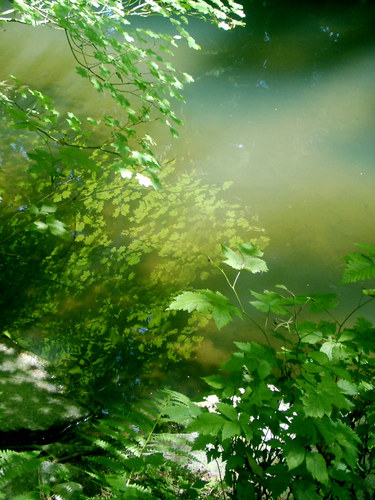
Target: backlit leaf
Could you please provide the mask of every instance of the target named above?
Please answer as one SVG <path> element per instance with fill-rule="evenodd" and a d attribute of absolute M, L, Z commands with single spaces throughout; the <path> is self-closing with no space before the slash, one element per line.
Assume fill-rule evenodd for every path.
<path fill-rule="evenodd" d="M 314 344 L 320 341 L 323 337 L 322 331 L 319 331 L 314 323 L 306 321 L 298 325 L 298 334 L 302 343 Z"/>
<path fill-rule="evenodd" d="M 281 315 L 285 315 L 290 314 L 290 311 L 285 308 L 285 306 L 293 305 L 292 299 L 283 297 L 283 296 L 271 291 L 265 290 L 263 294 L 258 293 L 252 290 L 251 293 L 254 297 L 258 299 L 257 301 L 250 301 L 250 304 L 254 306 L 257 309 L 263 312 L 272 312 Z"/>
<path fill-rule="evenodd" d="M 234 269 L 241 270 L 243 269 L 253 273 L 264 272 L 268 270 L 266 263 L 262 259 L 258 258 L 263 255 L 259 248 L 255 246 L 250 243 L 246 244 L 237 244 L 237 251 L 234 251 L 225 245 L 221 245 L 222 251 L 225 258 L 224 262 Z"/>
<path fill-rule="evenodd" d="M 306 468 L 311 474 L 313 478 L 324 484 L 328 484 L 328 479 L 329 481 L 326 463 L 324 457 L 320 453 L 316 452 L 309 452 L 306 456 Z"/>
<path fill-rule="evenodd" d="M 183 292 L 175 298 L 168 308 L 170 310 L 184 310 L 190 312 L 195 310 L 199 312 L 204 312 L 210 310 L 210 303 L 205 295 L 200 292 L 196 291 L 197 292 Z"/>
<path fill-rule="evenodd" d="M 236 437 L 241 435 L 241 429 L 240 425 L 236 422 L 231 421 L 233 422 L 227 422 L 223 425 L 222 432 L 222 438 L 223 440 Z"/>
<path fill-rule="evenodd" d="M 199 312 L 211 312 L 214 320 L 219 329 L 228 324 L 232 319 L 232 315 L 236 315 L 241 318 L 241 312 L 234 306 L 230 304 L 229 299 L 219 292 L 215 293 L 209 290 L 200 290 L 193 292 L 184 292 L 175 298 L 168 308 L 170 310 L 184 310 L 191 312 L 195 310 Z"/>
<path fill-rule="evenodd" d="M 291 470 L 297 467 L 302 464 L 305 459 L 306 453 L 306 451 L 304 447 L 300 445 L 296 442 L 292 442 L 288 447 L 288 451 L 286 457 L 286 459 L 289 470 Z"/>

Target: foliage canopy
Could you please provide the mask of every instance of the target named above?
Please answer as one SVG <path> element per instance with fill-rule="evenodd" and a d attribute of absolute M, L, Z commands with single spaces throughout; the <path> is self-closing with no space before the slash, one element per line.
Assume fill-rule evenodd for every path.
<path fill-rule="evenodd" d="M 0 22 L 7 24 L 13 22 L 31 25 L 35 27 L 49 26 L 64 31 L 68 45 L 77 64 L 76 71 L 98 91 L 113 99 L 113 114 L 105 114 L 98 119 L 88 116 L 76 116 L 71 109 L 62 115 L 54 106 L 51 100 L 38 89 L 32 89 L 16 80 L 1 83 L 0 103 L 8 118 L 8 127 L 29 130 L 43 139 L 43 146 L 35 149 L 30 158 L 37 173 L 47 173 L 52 180 L 65 180 L 74 164 L 78 163 L 83 171 L 95 168 L 99 173 L 105 166 L 128 178 L 135 173 L 139 183 L 159 187 L 158 176 L 161 166 L 152 150 L 154 143 L 149 134 L 136 132 L 139 125 L 157 120 L 164 122 L 170 129 L 172 136 L 179 136 L 175 127 L 183 124 L 172 109 L 171 98 L 184 101 L 181 92 L 185 83 L 193 81 L 192 77 L 185 73 L 178 73 L 170 62 L 174 50 L 181 39 L 185 39 L 190 47 L 196 50 L 200 48 L 185 28 L 189 17 L 197 17 L 204 20 L 210 20 L 221 28 L 229 29 L 241 23 L 241 19 L 244 15 L 241 6 L 229 0 L 227 4 L 220 1 L 210 3 L 203 1 L 124 1 L 74 1 L 54 0 L 25 2 L 21 0 L 14 0 L 11 8 L 0 14 Z M 136 19 L 157 16 L 167 19 L 172 24 L 175 35 L 137 27 Z M 39 223 L 39 229 L 49 229 L 61 235 L 62 229 Z"/>

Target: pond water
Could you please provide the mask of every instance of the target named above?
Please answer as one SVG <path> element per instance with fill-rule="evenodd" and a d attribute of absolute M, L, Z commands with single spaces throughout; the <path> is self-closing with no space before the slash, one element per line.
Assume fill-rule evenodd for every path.
<path fill-rule="evenodd" d="M 280 282 L 297 292 L 336 292 L 342 296 L 344 310 L 349 308 L 360 287 L 352 286 L 343 290 L 338 285 L 343 269 L 342 256 L 354 250 L 353 242 L 375 244 L 374 220 L 375 206 L 374 132 L 375 128 L 375 43 L 372 31 L 375 11 L 368 3 L 295 4 L 291 2 L 250 2 L 246 7 L 248 27 L 224 33 L 197 22 L 191 24 L 193 33 L 202 48 L 200 52 L 179 49 L 176 64 L 195 77 L 196 82 L 185 90 L 187 104 L 176 108 L 185 123 L 180 139 L 171 141 L 169 133 L 156 129 L 152 131 L 157 138 L 160 156 L 175 159 L 175 180 L 194 170 L 196 178 L 208 185 L 233 183 L 223 194 L 227 202 L 244 207 L 253 224 L 265 229 L 270 244 L 264 250 L 270 273 L 239 282 L 239 290 L 244 294 L 249 287 L 262 290 Z M 0 34 L 1 80 L 11 72 L 23 81 L 50 91 L 64 107 L 90 113 L 98 104 L 98 96 L 74 75 L 74 62 L 66 46 L 63 34 L 46 28 L 43 32 L 12 25 Z M 205 337 L 192 361 L 180 363 L 180 369 L 173 368 L 175 389 L 188 389 L 193 380 L 225 358 L 234 340 L 249 338 L 253 330 L 243 330 L 238 323 L 217 333 L 212 327 L 198 332 Z M 170 373 L 157 365 L 153 372 L 163 381 L 170 382 Z M 147 257 L 140 265 L 146 275 L 157 261 Z M 213 278 L 212 283 L 205 281 L 202 287 L 219 287 L 220 280 Z M 212 235 L 207 235 L 207 241 L 215 241 L 216 230 L 213 225 Z M 188 237 L 194 238 L 196 217 Z M 210 223 L 200 230 L 209 231 Z"/>
<path fill-rule="evenodd" d="M 373 164 L 375 149 L 374 134 L 375 102 L 373 94 L 375 71 L 375 46 L 371 35 L 366 34 L 366 21 L 355 16 L 352 8 L 332 10 L 311 5 L 303 8 L 264 7 L 263 18 L 259 9 L 248 9 L 247 16 L 248 27 L 241 32 L 230 34 L 226 45 L 222 34 L 211 42 L 212 54 L 203 53 L 195 55 L 192 73 L 197 76 L 197 82 L 187 93 L 188 104 L 184 110 L 188 130 L 176 148 L 183 157 L 190 156 L 193 163 L 198 164 L 201 174 L 216 180 L 234 180 L 231 193 L 244 204 L 249 205 L 267 231 L 271 242 L 266 254 L 272 259 L 272 282 L 282 281 L 298 288 L 320 284 L 324 289 L 337 282 L 341 270 L 340 258 L 353 248 L 352 242 L 374 241 L 374 201 L 372 195 L 375 178 Z"/>

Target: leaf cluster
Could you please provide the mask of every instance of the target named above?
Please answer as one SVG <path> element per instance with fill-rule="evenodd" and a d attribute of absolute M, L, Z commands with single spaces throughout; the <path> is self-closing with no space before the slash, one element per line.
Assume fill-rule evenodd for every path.
<path fill-rule="evenodd" d="M 206 450 L 210 460 L 220 459 L 226 463 L 225 481 L 232 489 L 233 498 L 276 498 L 315 499 L 372 498 L 374 494 L 375 457 L 374 422 L 375 398 L 374 325 L 360 316 L 351 327 L 346 323 L 358 307 L 341 322 L 334 318 L 331 311 L 339 302 L 333 294 L 295 295 L 283 286 L 278 286 L 284 293 L 266 291 L 262 294 L 251 291 L 256 300 L 249 303 L 267 315 L 265 327 L 259 326 L 268 338 L 272 336 L 282 344 L 278 349 L 254 343 L 234 342 L 238 350 L 222 368 L 222 374 L 204 378 L 214 392 L 216 401 L 214 408 L 202 408 L 200 414 L 193 419 L 186 430 L 199 433 L 193 449 Z M 199 301 L 202 291 L 184 293 L 175 299 L 172 306 L 178 309 L 207 311 L 206 307 Z M 300 316 L 305 308 L 320 315 L 326 311 L 330 320 L 306 321 Z M 352 263 L 363 258 L 355 256 L 347 256 L 346 280 L 356 281 Z M 239 268 L 234 255 L 228 263 L 235 269 Z M 366 250 L 371 254 L 375 249 L 366 245 Z M 235 293 L 235 283 L 228 282 Z M 223 301 L 225 311 L 228 304 Z"/>
<path fill-rule="evenodd" d="M 241 19 L 244 15 L 240 5 L 233 2 L 178 1 L 134 3 L 130 1 L 120 2 L 116 0 L 97 1 L 35 0 L 26 3 L 21 0 L 15 0 L 7 11 L 0 13 L 0 22 L 5 24 L 14 22 L 41 28 L 46 26 L 65 31 L 67 43 L 76 62 L 77 74 L 86 80 L 100 94 L 110 97 L 113 102 L 113 112 L 97 116 L 78 116 L 71 110 L 62 115 L 39 89 L 30 89 L 13 77 L 13 82 L 2 82 L 0 86 L 0 106 L 10 118 L 8 126 L 17 129 L 26 129 L 43 137 L 46 145 L 30 154 L 38 169 L 53 170 L 53 174 L 65 175 L 61 164 L 68 167 L 62 158 L 51 153 L 51 148 L 67 147 L 85 153 L 88 158 L 93 158 L 125 176 L 135 175 L 140 184 L 160 188 L 158 177 L 161 167 L 153 150 L 154 142 L 150 135 L 137 132 L 139 125 L 157 120 L 166 124 L 173 137 L 178 137 L 177 127 L 183 124 L 173 110 L 171 99 L 185 101 L 181 93 L 185 84 L 194 81 L 191 76 L 184 72 L 178 73 L 170 61 L 180 39 L 186 39 L 190 48 L 199 49 L 194 39 L 185 28 L 189 17 L 197 17 L 214 22 L 220 28 L 229 29 L 242 24 Z M 134 20 L 156 15 L 170 21 L 176 34 L 165 33 L 142 28 Z"/>

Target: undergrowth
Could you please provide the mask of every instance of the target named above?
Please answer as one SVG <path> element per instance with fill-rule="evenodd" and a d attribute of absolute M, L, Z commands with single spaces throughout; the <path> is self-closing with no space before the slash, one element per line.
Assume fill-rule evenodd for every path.
<path fill-rule="evenodd" d="M 375 289 L 363 288 L 361 301 L 341 320 L 333 314 L 339 300 L 332 294 L 295 294 L 280 284 L 275 291 L 251 292 L 251 305 L 265 314 L 265 322 L 257 322 L 244 306 L 244 300 L 237 293 L 236 286 L 241 272 L 265 272 L 267 268 L 259 249 L 243 243 L 233 250 L 223 246 L 224 262 L 235 274 L 215 264 L 226 280 L 237 304 L 221 293 L 208 290 L 184 291 L 171 302 L 171 310 L 197 311 L 203 314 L 211 314 L 220 329 L 236 315 L 257 325 L 265 339 L 264 345 L 253 342 L 235 342 L 237 349 L 219 373 L 204 378 L 211 390 L 205 406 L 198 405 L 182 394 L 165 389 L 142 401 L 115 409 L 93 422 L 87 422 L 77 426 L 74 437 L 70 441 L 37 446 L 28 451 L 4 450 L 0 452 L 0 499 L 49 499 L 53 500 L 103 498 L 146 499 L 205 498 L 326 500 L 373 499 L 375 494 L 375 328 L 369 321 L 357 315 L 359 311 L 374 301 Z M 375 277 L 375 248 L 361 245 L 366 252 L 347 255 L 343 283 Z M 207 476 L 206 461 L 221 460 L 223 475 Z M 270 346 L 276 338 L 279 344 L 277 349 Z M 318 320 L 310 320 L 316 313 Z"/>

